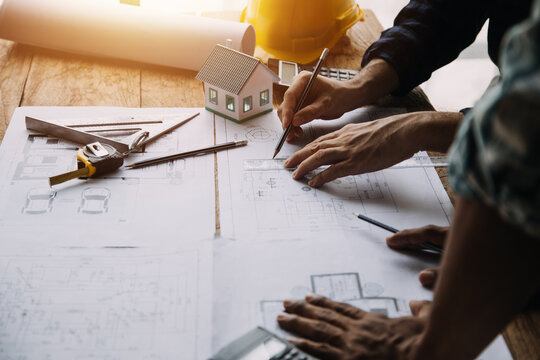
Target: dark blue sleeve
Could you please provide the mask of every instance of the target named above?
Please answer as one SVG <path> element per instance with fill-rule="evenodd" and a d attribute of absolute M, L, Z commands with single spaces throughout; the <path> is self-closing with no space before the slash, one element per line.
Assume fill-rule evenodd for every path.
<path fill-rule="evenodd" d="M 364 56 L 362 67 L 375 58 L 380 58 L 391 64 L 398 73 L 400 85 L 395 94 L 401 95 L 430 78 L 432 72 L 457 58 L 460 52 L 472 43 L 488 17 L 490 5 L 488 0 L 411 0 L 407 6 L 403 8 L 396 18 L 393 27 L 384 31 L 381 35 L 380 39 L 369 47 Z"/>

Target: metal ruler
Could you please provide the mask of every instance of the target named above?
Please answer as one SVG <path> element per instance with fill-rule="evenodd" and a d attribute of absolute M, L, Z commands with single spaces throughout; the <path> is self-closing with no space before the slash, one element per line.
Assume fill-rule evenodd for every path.
<path fill-rule="evenodd" d="M 447 156 L 437 156 L 419 155 L 415 155 L 409 159 L 403 161 L 391 167 L 392 168 L 405 168 L 426 167 L 448 167 L 448 161 Z"/>
<path fill-rule="evenodd" d="M 200 114 L 199 111 L 191 111 L 166 115 L 161 114 L 147 115 L 120 116 L 74 119 L 67 119 L 52 121 L 46 121 L 26 116 L 26 125 L 27 129 L 39 132 L 44 134 L 73 142 L 82 145 L 98 142 L 112 146 L 122 153 L 129 151 L 132 144 L 133 137 L 143 130 L 147 130 L 149 134 L 145 140 L 137 144 L 138 148 L 148 144 L 188 122 Z"/>
<path fill-rule="evenodd" d="M 401 168 L 435 167 L 448 167 L 447 156 L 438 156 L 416 155 L 391 167 L 392 169 Z M 244 161 L 244 170 L 249 171 L 259 171 L 282 170 L 292 171 L 293 169 L 284 168 L 285 159 L 249 159 Z M 320 166 L 319 171 L 329 167 L 327 166 Z"/>
<path fill-rule="evenodd" d="M 47 135 L 74 142 L 78 144 L 83 144 L 95 142 L 101 142 L 112 146 L 118 150 L 124 152 L 129 150 L 129 144 L 128 144 L 108 138 L 78 130 L 65 126 L 60 125 L 26 116 L 26 125 L 27 129 L 39 132 Z"/>

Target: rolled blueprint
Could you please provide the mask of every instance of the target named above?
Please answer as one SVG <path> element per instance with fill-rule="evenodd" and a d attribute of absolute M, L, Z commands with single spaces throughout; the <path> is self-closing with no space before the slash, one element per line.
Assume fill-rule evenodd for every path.
<path fill-rule="evenodd" d="M 124 4 L 117 0 L 4 0 L 0 12 L 0 38 L 41 47 L 82 54 L 124 59 L 194 70 L 199 70 L 216 44 L 228 45 L 233 49 L 252 55 L 255 47 L 255 30 L 250 24 L 180 14 L 170 9 L 148 8 Z"/>

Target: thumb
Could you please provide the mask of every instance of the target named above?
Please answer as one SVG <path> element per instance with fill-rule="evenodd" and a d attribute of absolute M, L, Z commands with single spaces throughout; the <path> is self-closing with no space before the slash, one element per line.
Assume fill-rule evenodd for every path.
<path fill-rule="evenodd" d="M 387 245 L 392 248 L 397 249 L 420 249 L 423 242 L 430 242 L 440 246 L 444 246 L 445 238 L 448 231 L 448 227 L 441 227 L 433 225 L 429 225 L 419 228 L 409 229 L 401 231 L 387 238 Z"/>
<path fill-rule="evenodd" d="M 395 249 L 420 249 L 420 243 L 424 241 L 424 237 L 419 231 L 419 229 L 406 229 L 398 232 L 391 236 L 386 239 L 388 246 Z"/>
<path fill-rule="evenodd" d="M 429 268 L 422 270 L 419 274 L 419 280 L 421 284 L 425 287 L 430 289 L 434 288 L 436 282 L 439 275 L 439 268 Z"/>
<path fill-rule="evenodd" d="M 409 304 L 411 311 L 413 314 L 415 316 L 423 318 L 423 317 L 427 317 L 431 311 L 432 303 L 431 301 L 416 301 L 412 300 Z"/>

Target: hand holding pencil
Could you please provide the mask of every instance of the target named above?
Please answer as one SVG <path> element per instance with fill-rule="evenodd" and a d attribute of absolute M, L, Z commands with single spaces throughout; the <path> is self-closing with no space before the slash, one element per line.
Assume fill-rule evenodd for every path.
<path fill-rule="evenodd" d="M 394 249 L 404 249 L 419 250 L 424 249 L 423 244 L 432 244 L 438 247 L 441 251 L 444 247 L 446 236 L 448 232 L 448 227 L 444 227 L 433 225 L 428 225 L 423 227 L 403 230 L 400 231 L 387 238 L 387 245 Z"/>
<path fill-rule="evenodd" d="M 353 213 L 356 217 L 371 224 L 397 235 L 393 236 L 399 240 L 393 240 L 390 241 L 389 246 L 396 248 L 404 248 L 428 250 L 441 255 L 443 250 L 442 246 L 446 233 L 444 230 L 444 236 L 437 237 L 426 234 L 423 236 L 413 236 L 418 234 L 418 229 L 400 231 L 400 230 L 364 215 L 357 213 Z M 446 229 L 434 225 L 430 225 L 420 229 Z M 392 246 L 390 243 L 394 241 L 395 245 L 399 244 L 403 245 L 404 240 L 409 239 L 409 243 L 405 242 L 405 246 Z M 412 241 L 406 236 L 412 234 L 415 241 Z M 432 242 L 432 237 L 439 241 L 439 243 Z"/>
<path fill-rule="evenodd" d="M 448 233 L 449 227 L 443 227 L 432 225 L 428 225 L 423 227 L 403 230 L 386 238 L 387 245 L 391 248 L 399 250 L 418 250 L 422 249 L 420 244 L 425 243 L 430 243 L 440 247 L 441 249 L 444 248 L 446 237 Z M 433 288 L 435 285 L 440 272 L 440 268 L 427 268 L 420 271 L 419 276 L 419 280 L 424 287 L 428 288 Z"/>
<path fill-rule="evenodd" d="M 292 114 L 296 114 L 302 107 L 312 87 L 329 52 L 329 48 L 325 48 L 322 53 L 316 65 L 307 82 L 303 88 L 302 92 L 295 105 Z M 293 128 L 293 123 L 291 118 L 291 121 L 286 127 L 274 151 L 273 158 L 278 154 L 282 147 L 285 141 L 289 136 L 290 133 Z M 285 99 L 291 98 L 291 92 L 288 91 L 289 95 L 285 94 Z"/>

